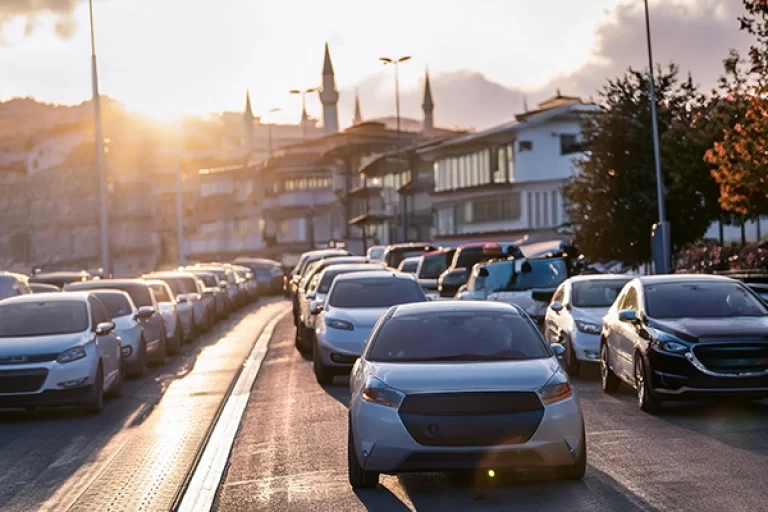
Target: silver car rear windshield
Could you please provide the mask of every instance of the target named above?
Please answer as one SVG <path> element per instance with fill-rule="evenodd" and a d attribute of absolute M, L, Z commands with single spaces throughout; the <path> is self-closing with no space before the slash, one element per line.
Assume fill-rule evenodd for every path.
<path fill-rule="evenodd" d="M 28 337 L 78 333 L 87 330 L 89 326 L 87 309 L 85 303 L 72 301 L 48 301 L 44 302 L 31 302 L 0 305 L 0 338 L 19 337 Z"/>
<path fill-rule="evenodd" d="M 94 292 L 94 294 L 102 303 L 105 307 L 111 318 L 118 318 L 132 314 L 133 310 L 129 300 L 121 294 L 117 293 Z"/>
<path fill-rule="evenodd" d="M 486 361 L 517 361 L 553 357 L 551 352 L 534 326 L 528 319 L 514 313 L 478 311 L 452 311 L 396 316 L 385 321 L 371 343 L 367 359 L 374 362 L 436 362 L 467 361 L 471 362 Z"/>
<path fill-rule="evenodd" d="M 329 300 L 330 306 L 340 308 L 387 308 L 395 305 L 416 302 L 425 302 L 426 298 L 419 285 L 414 281 L 395 278 L 385 278 L 383 279 L 362 279 L 358 281 L 351 281 L 337 282 L 330 295 Z"/>

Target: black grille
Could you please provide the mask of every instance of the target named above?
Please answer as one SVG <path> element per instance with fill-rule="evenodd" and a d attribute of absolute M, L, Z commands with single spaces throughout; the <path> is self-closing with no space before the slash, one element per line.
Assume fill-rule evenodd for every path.
<path fill-rule="evenodd" d="M 413 453 L 404 460 L 398 468 L 398 471 L 430 471 L 493 468 L 497 469 L 504 468 L 528 467 L 542 465 L 544 461 L 539 453 L 531 450 L 517 450 L 513 451 L 451 452 L 421 452 Z"/>
<path fill-rule="evenodd" d="M 16 370 L 0 371 L 0 394 L 23 393 L 38 391 L 43 385 L 48 374 L 48 369 L 31 369 L 29 370 Z"/>
<path fill-rule="evenodd" d="M 544 409 L 537 395 L 532 392 L 507 392 L 489 393 L 480 392 L 474 393 L 416 394 L 406 396 L 399 410 L 400 417 L 411 436 L 419 443 L 426 446 L 495 446 L 526 443 L 538 428 L 544 413 Z"/>
<path fill-rule="evenodd" d="M 768 370 L 768 343 L 746 343 L 732 342 L 734 343 L 710 344 L 705 344 L 694 346 L 692 351 L 696 358 L 708 369 L 715 372 L 726 374 L 730 373 L 757 372 Z"/>
<path fill-rule="evenodd" d="M 11 365 L 35 363 L 40 363 L 54 361 L 58 357 L 59 353 L 55 353 L 51 354 L 38 354 L 26 356 L 0 356 L 0 366 L 7 365 Z"/>

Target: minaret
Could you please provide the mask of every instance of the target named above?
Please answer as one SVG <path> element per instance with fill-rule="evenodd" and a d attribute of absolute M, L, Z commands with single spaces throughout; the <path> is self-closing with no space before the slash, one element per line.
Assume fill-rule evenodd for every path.
<path fill-rule="evenodd" d="M 363 121 L 360 104 L 358 92 L 356 90 L 355 98 L 354 117 L 353 121 L 353 125 L 357 125 L 362 123 Z"/>
<path fill-rule="evenodd" d="M 434 136 L 434 104 L 432 96 L 429 73 L 427 69 L 425 73 L 424 97 L 422 107 L 424 113 L 423 132 L 426 136 Z"/>
<path fill-rule="evenodd" d="M 254 141 L 254 119 L 249 90 L 246 90 L 246 105 L 243 118 L 244 126 L 244 145 L 249 152 L 253 149 Z"/>
<path fill-rule="evenodd" d="M 322 73 L 322 87 L 319 93 L 320 100 L 323 105 L 323 110 L 324 130 L 325 134 L 333 134 L 339 131 L 338 111 L 337 104 L 338 106 L 339 93 L 336 87 L 335 76 L 333 66 L 331 60 L 328 43 L 326 41 L 325 46 L 324 61 Z"/>

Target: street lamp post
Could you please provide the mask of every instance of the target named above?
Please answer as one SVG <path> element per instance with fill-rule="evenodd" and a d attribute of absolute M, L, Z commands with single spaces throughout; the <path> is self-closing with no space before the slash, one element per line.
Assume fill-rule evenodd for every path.
<path fill-rule="evenodd" d="M 302 111 L 301 125 L 302 135 L 302 139 L 305 140 L 307 139 L 307 124 L 306 101 L 306 94 L 315 92 L 319 89 L 315 87 L 302 90 L 296 89 L 290 90 L 289 93 L 295 95 L 300 95 L 301 99 Z"/>
<path fill-rule="evenodd" d="M 671 259 L 671 255 L 669 225 L 666 219 L 664 185 L 662 172 L 659 139 L 658 119 L 655 90 L 654 74 L 653 70 L 654 64 L 652 49 L 649 7 L 648 0 L 644 0 L 646 32 L 646 36 L 649 62 L 649 96 L 651 108 L 653 141 L 654 147 L 654 159 L 657 187 L 657 197 L 659 226 L 661 230 L 662 260 L 661 268 L 656 268 L 656 273 L 661 274 L 668 273 Z"/>
<path fill-rule="evenodd" d="M 399 65 L 410 60 L 412 56 L 402 56 L 398 58 L 382 57 L 379 60 L 386 65 L 394 65 L 395 93 L 396 118 L 397 136 L 397 151 L 398 163 L 402 159 L 401 150 L 401 125 L 400 102 L 399 79 Z M 403 241 L 407 242 L 408 236 L 406 197 L 404 195 L 401 207 L 402 213 L 403 235 Z"/>
<path fill-rule="evenodd" d="M 99 189 L 99 218 L 100 252 L 101 265 L 106 275 L 110 275 L 112 271 L 109 242 L 108 192 L 107 187 L 107 175 L 105 161 L 105 152 L 103 132 L 98 78 L 93 9 L 93 0 L 89 0 L 89 17 L 91 44 L 92 98 L 94 109 L 95 139 L 95 147 Z"/>
<path fill-rule="evenodd" d="M 268 157 L 272 157 L 273 147 L 272 127 L 273 123 L 271 118 L 271 114 L 281 111 L 281 108 L 273 108 L 268 111 L 267 116 L 267 123 L 268 153 Z"/>
<path fill-rule="evenodd" d="M 184 266 L 186 263 L 186 255 L 184 225 L 183 194 L 182 166 L 181 164 L 183 144 L 181 127 L 179 126 L 176 133 L 175 164 L 176 198 L 177 241 L 178 259 L 178 266 Z"/>

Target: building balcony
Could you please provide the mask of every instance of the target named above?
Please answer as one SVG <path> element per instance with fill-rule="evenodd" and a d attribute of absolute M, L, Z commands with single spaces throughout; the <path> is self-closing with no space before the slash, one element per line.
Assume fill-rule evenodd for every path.
<path fill-rule="evenodd" d="M 352 189 L 348 192 L 348 197 L 353 198 L 362 198 L 360 199 L 380 197 L 384 188 L 383 185 L 367 185 L 365 186 L 359 186 Z"/>
<path fill-rule="evenodd" d="M 394 213 L 390 211 L 380 210 L 376 210 L 354 217 L 348 221 L 349 225 L 362 227 L 368 225 L 373 225 L 380 224 L 392 220 L 394 217 Z"/>
<path fill-rule="evenodd" d="M 430 176 L 429 178 L 419 178 L 409 181 L 397 190 L 397 193 L 404 195 L 413 195 L 421 193 L 430 193 L 434 191 L 435 185 L 434 178 Z"/>
<path fill-rule="evenodd" d="M 273 196 L 264 198 L 262 206 L 262 211 L 266 214 L 284 214 L 287 218 L 298 214 L 307 213 L 314 207 L 323 207 L 337 202 L 337 199 L 331 190 L 318 190 L 316 191 L 304 191 L 283 193 Z"/>
<path fill-rule="evenodd" d="M 265 248 L 264 242 L 260 236 L 253 235 L 242 237 L 238 235 L 233 234 L 229 235 L 220 235 L 213 237 L 201 237 L 185 240 L 186 250 L 186 254 L 191 256 L 200 255 L 231 253 L 236 253 L 261 250 Z"/>

